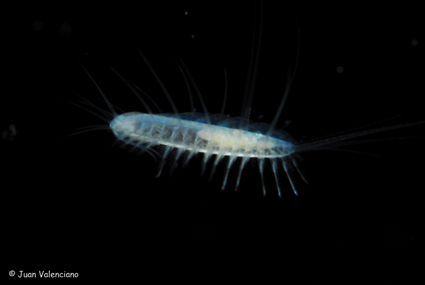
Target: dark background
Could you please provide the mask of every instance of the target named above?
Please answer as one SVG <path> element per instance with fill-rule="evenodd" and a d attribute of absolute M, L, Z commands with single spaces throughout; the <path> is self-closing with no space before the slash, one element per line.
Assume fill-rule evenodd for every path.
<path fill-rule="evenodd" d="M 327 151 L 305 154 L 302 166 L 310 185 L 299 184 L 301 196 L 295 197 L 288 189 L 282 199 L 278 199 L 272 175 L 266 174 L 267 197 L 263 197 L 257 168 L 253 165 L 243 174 L 240 192 L 234 193 L 235 172 L 231 177 L 227 191 L 220 191 L 224 167 L 219 167 L 214 180 L 200 174 L 200 158 L 194 159 L 187 168 L 178 168 L 171 177 L 166 170 L 161 178 L 155 179 L 157 163 L 150 157 L 119 146 L 109 131 L 95 131 L 72 136 L 80 127 L 105 124 L 88 112 L 72 105 L 85 98 L 104 110 L 108 108 L 82 67 L 87 68 L 112 103 L 124 111 L 144 111 L 133 93 L 109 70 L 111 66 L 151 95 L 164 112 L 172 112 L 160 88 L 137 52 L 142 50 L 172 95 L 179 111 L 190 112 L 188 96 L 178 66 L 180 58 L 187 64 L 202 92 L 210 113 L 220 112 L 224 88 L 224 68 L 228 73 L 228 114 L 239 117 L 248 67 L 258 5 L 250 1 L 140 1 L 136 4 L 88 4 L 68 2 L 52 6 L 17 6 L 4 9 L 2 43 L 1 141 L 3 230 L 6 267 L 2 274 L 9 270 L 62 270 L 79 272 L 81 280 L 92 279 L 201 276 L 200 282 L 231 273 L 242 279 L 261 272 L 261 278 L 276 277 L 283 283 L 326 284 L 330 282 L 370 281 L 379 284 L 418 284 L 424 256 L 424 126 L 375 136 L 389 141 L 355 146 L 350 149 L 379 156 Z M 260 61 L 254 99 L 253 121 L 270 122 L 285 88 L 287 71 L 295 68 L 297 49 L 300 55 L 295 78 L 280 126 L 287 120 L 292 122 L 286 130 L 298 140 L 314 138 L 388 119 L 387 124 L 423 121 L 424 21 L 418 6 L 311 6 L 268 3 L 264 4 L 264 22 Z"/>

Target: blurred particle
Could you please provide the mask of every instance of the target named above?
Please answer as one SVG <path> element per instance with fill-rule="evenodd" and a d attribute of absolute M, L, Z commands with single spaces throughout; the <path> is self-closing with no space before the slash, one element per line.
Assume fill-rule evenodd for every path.
<path fill-rule="evenodd" d="M 187 12 L 186 10 L 184 13 L 185 16 L 188 16 L 189 14 L 188 10 Z"/>
<path fill-rule="evenodd" d="M 337 66 L 336 70 L 338 74 L 342 74 L 344 71 L 344 67 L 342 66 Z"/>
<path fill-rule="evenodd" d="M 292 120 L 288 120 L 290 119 L 286 120 L 283 122 L 282 128 L 285 128 L 291 125 L 292 124 Z"/>
<path fill-rule="evenodd" d="M 39 32 L 42 31 L 43 27 L 44 27 L 44 23 L 40 20 L 35 20 L 33 23 L 33 29 L 35 32 Z"/>
<path fill-rule="evenodd" d="M 10 124 L 7 129 L 2 132 L 2 139 L 8 141 L 14 141 L 17 133 L 16 126 L 14 124 Z"/>
<path fill-rule="evenodd" d="M 195 35 L 193 34 L 191 34 L 191 38 L 194 39 L 195 37 Z"/>
<path fill-rule="evenodd" d="M 66 37 L 70 37 L 72 33 L 72 27 L 69 22 L 65 22 L 60 25 L 59 30 L 60 35 Z"/>
<path fill-rule="evenodd" d="M 417 39 L 412 39 L 411 44 L 413 47 L 419 46 L 418 45 L 418 40 Z"/>

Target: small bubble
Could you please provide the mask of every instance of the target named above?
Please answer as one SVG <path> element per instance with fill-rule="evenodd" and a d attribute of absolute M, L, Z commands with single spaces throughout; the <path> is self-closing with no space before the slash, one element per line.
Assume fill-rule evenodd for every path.
<path fill-rule="evenodd" d="M 418 40 L 416 39 L 412 39 L 411 44 L 414 48 L 415 47 L 418 45 Z"/>
<path fill-rule="evenodd" d="M 342 74 L 344 71 L 344 67 L 342 66 L 337 66 L 336 71 L 338 74 Z"/>

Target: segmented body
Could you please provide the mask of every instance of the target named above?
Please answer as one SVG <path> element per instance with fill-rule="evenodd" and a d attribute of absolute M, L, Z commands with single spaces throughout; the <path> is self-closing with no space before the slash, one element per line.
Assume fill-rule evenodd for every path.
<path fill-rule="evenodd" d="M 295 194 L 298 194 L 288 173 L 292 165 L 296 167 L 296 162 L 291 156 L 295 150 L 295 145 L 290 141 L 257 131 L 249 130 L 250 125 L 243 128 L 237 128 L 225 126 L 226 120 L 213 123 L 200 119 L 186 119 L 179 115 L 157 114 L 149 114 L 133 112 L 116 115 L 110 123 L 110 127 L 116 137 L 127 144 L 131 144 L 141 149 L 149 149 L 156 146 L 164 147 L 163 157 L 158 174 L 159 176 L 169 154 L 175 149 L 175 161 L 181 157 L 183 153 L 187 153 L 185 164 L 197 154 L 204 154 L 202 169 L 203 173 L 210 159 L 214 159 L 211 176 L 214 172 L 220 160 L 227 159 L 227 167 L 223 182 L 222 189 L 226 187 L 229 173 L 236 160 L 240 160 L 235 189 L 239 187 L 242 172 L 247 162 L 252 159 L 257 159 L 263 185 L 263 193 L 266 193 L 263 176 L 265 161 L 269 160 L 276 180 L 279 197 L 281 193 L 278 178 L 280 164 L 288 176 L 290 183 Z"/>
<path fill-rule="evenodd" d="M 294 150 L 294 145 L 290 142 L 260 133 L 200 122 L 163 115 L 148 114 L 132 112 L 119 115 L 111 121 L 110 126 L 116 136 L 123 141 L 137 145 L 161 145 L 167 147 L 175 148 L 182 151 L 187 151 L 212 155 L 239 157 L 260 158 L 282 158 L 291 154 Z"/>
<path fill-rule="evenodd" d="M 203 115 L 179 113 L 172 96 L 145 56 L 140 52 L 142 58 L 161 88 L 166 99 L 173 110 L 173 114 L 155 114 L 149 105 L 147 99 L 158 108 L 154 100 L 145 92 L 130 82 L 126 80 L 116 71 L 112 69 L 117 76 L 137 95 L 147 113 L 134 112 L 118 114 L 87 69 L 86 72 L 103 98 L 112 116 L 112 120 L 100 109 L 100 117 L 108 122 L 110 128 L 117 138 L 125 143 L 149 152 L 154 147 L 162 147 L 163 152 L 158 175 L 160 175 L 166 161 L 173 151 L 175 163 L 186 153 L 185 164 L 198 153 L 203 155 L 202 173 L 210 160 L 214 161 L 212 165 L 211 177 L 221 160 L 227 161 L 222 190 L 226 187 L 228 176 L 232 167 L 239 162 L 235 189 L 238 188 L 243 170 L 248 161 L 252 160 L 257 162 L 259 172 L 262 180 L 263 194 L 266 194 L 264 179 L 265 162 L 269 162 L 276 184 L 278 195 L 282 196 L 279 174 L 283 173 L 294 193 L 298 194 L 295 185 L 296 177 L 300 177 L 303 181 L 307 183 L 298 165 L 298 153 L 343 147 L 358 143 L 357 138 L 418 125 L 424 125 L 424 121 L 357 130 L 306 142 L 296 142 L 285 132 L 274 132 L 288 97 L 290 88 L 296 73 L 288 73 L 286 87 L 271 123 L 262 131 L 250 120 L 250 116 L 255 86 L 262 31 L 262 12 L 263 2 L 259 0 L 259 28 L 254 31 L 253 40 L 255 44 L 252 50 L 247 78 L 246 90 L 242 106 L 242 118 L 246 121 L 235 124 L 228 124 L 236 119 L 210 120 L 212 116 L 208 111 L 200 91 L 191 74 L 182 60 L 179 67 L 188 92 L 192 111 L 196 110 L 192 92 L 197 96 L 203 111 Z M 227 95 L 227 74 L 225 70 L 224 93 L 221 114 L 224 114 Z M 295 71 L 298 61 L 298 52 L 295 65 Z M 98 112 L 100 108 L 94 107 Z"/>

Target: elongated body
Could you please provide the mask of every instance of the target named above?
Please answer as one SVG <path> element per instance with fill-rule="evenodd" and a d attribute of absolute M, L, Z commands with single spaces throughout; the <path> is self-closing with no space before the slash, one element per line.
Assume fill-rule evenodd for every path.
<path fill-rule="evenodd" d="M 291 154 L 294 150 L 294 145 L 288 141 L 277 138 L 258 132 L 254 132 L 241 129 L 230 128 L 222 125 L 198 121 L 158 114 L 157 115 L 132 112 L 116 116 L 111 122 L 110 126 L 115 135 L 124 142 L 139 145 L 161 145 L 167 147 L 175 148 L 180 151 L 186 151 L 221 156 L 257 158 L 282 158 Z M 225 124 L 224 120 L 221 124 Z"/>
<path fill-rule="evenodd" d="M 175 152 L 174 158 L 176 162 L 185 154 L 184 164 L 188 163 L 195 155 L 200 154 L 204 156 L 202 168 L 203 173 L 209 161 L 214 160 L 211 171 L 212 175 L 220 161 L 227 158 L 227 167 L 222 186 L 223 190 L 226 186 L 229 173 L 235 162 L 240 161 L 235 189 L 239 187 L 242 172 L 248 160 L 256 160 L 263 183 L 263 193 L 266 194 L 263 175 L 266 160 L 270 163 L 277 187 L 278 195 L 282 195 L 279 183 L 280 167 L 286 175 L 294 193 L 298 194 L 293 178 L 294 168 L 302 180 L 306 181 L 299 168 L 295 154 L 307 151 L 311 151 L 351 144 L 350 140 L 365 136 L 415 125 L 423 124 L 423 122 L 396 125 L 368 130 L 364 130 L 298 144 L 285 133 L 265 132 L 256 129 L 256 124 L 239 124 L 232 126 L 228 122 L 234 122 L 234 119 L 216 119 L 212 121 L 197 113 L 165 114 L 150 114 L 135 112 L 129 112 L 115 116 L 110 122 L 109 126 L 117 138 L 127 144 L 133 145 L 143 150 L 147 150 L 156 147 L 163 147 L 164 149 L 158 175 L 159 176 L 170 153 Z"/>
<path fill-rule="evenodd" d="M 279 196 L 282 196 L 280 185 L 280 174 L 283 174 L 294 193 L 298 194 L 296 187 L 297 177 L 308 183 L 300 170 L 298 159 L 302 152 L 334 149 L 359 143 L 358 138 L 407 127 L 424 124 L 420 122 L 360 129 L 333 136 L 301 142 L 296 141 L 284 131 L 276 131 L 277 127 L 290 91 L 298 61 L 298 52 L 296 59 L 294 71 L 287 73 L 286 87 L 270 124 L 260 125 L 252 122 L 251 113 L 254 92 L 260 51 L 262 32 L 262 19 L 263 1 L 258 1 L 258 29 L 254 29 L 253 40 L 254 45 L 251 52 L 244 97 L 242 102 L 241 118 L 232 118 L 224 116 L 227 93 L 227 71 L 224 72 L 224 89 L 223 104 L 221 108 L 221 115 L 214 115 L 209 112 L 198 87 L 184 62 L 180 61 L 179 68 L 186 86 L 192 113 L 181 113 L 174 102 L 173 97 L 152 66 L 141 51 L 140 55 L 160 87 L 173 112 L 172 114 L 163 113 L 151 96 L 132 83 L 123 78 L 115 69 L 111 69 L 140 100 L 144 108 L 142 112 L 132 112 L 118 113 L 91 75 L 85 70 L 88 75 L 105 101 L 109 111 L 105 111 L 95 106 L 89 111 L 93 113 L 99 112 L 98 116 L 108 122 L 109 127 L 118 139 L 137 148 L 162 157 L 159 169 L 158 176 L 160 175 L 165 164 L 170 158 L 174 160 L 172 167 L 183 157 L 183 164 L 187 163 L 197 154 L 203 155 L 202 170 L 203 174 L 208 164 L 212 160 L 211 178 L 221 160 L 227 164 L 222 186 L 223 190 L 226 186 L 230 172 L 233 167 L 237 168 L 237 177 L 235 185 L 236 190 L 239 186 L 243 170 L 249 160 L 256 162 L 262 181 L 263 194 L 266 194 L 264 179 L 264 171 L 267 162 L 273 174 Z M 194 97 L 194 93 L 202 108 L 203 114 L 195 113 Z"/>
<path fill-rule="evenodd" d="M 110 123 L 110 127 L 116 137 L 127 144 L 132 144 L 141 149 L 145 149 L 157 146 L 161 146 L 165 148 L 158 175 L 160 175 L 165 161 L 170 153 L 174 150 L 176 151 L 175 160 L 177 160 L 186 152 L 185 164 L 198 153 L 204 155 L 202 168 L 203 172 L 211 157 L 214 161 L 211 176 L 222 159 L 227 158 L 227 168 L 222 186 L 223 190 L 226 186 L 229 173 L 236 160 L 240 158 L 239 170 L 235 188 L 238 188 L 243 169 L 249 159 L 257 159 L 261 175 L 263 179 L 264 161 L 268 159 L 271 163 L 276 180 L 279 197 L 281 193 L 278 180 L 278 162 L 282 161 L 283 168 L 287 171 L 288 167 L 285 158 L 289 157 L 295 150 L 295 146 L 291 141 L 248 129 L 253 129 L 256 125 L 246 125 L 242 128 L 228 127 L 228 120 L 217 120 L 213 123 L 191 113 L 190 119 L 183 115 L 155 114 L 149 114 L 133 112 L 116 115 Z M 265 194 L 265 187 L 263 182 L 263 191 Z M 293 191 L 297 192 L 293 185 Z"/>

